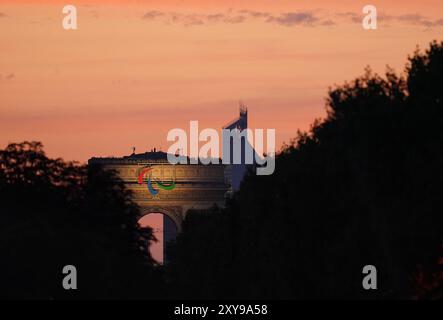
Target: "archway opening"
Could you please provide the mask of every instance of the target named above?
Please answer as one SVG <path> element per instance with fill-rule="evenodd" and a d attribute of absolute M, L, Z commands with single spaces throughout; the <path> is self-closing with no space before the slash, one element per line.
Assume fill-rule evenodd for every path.
<path fill-rule="evenodd" d="M 148 249 L 153 259 L 159 263 L 163 264 L 168 261 L 166 249 L 168 243 L 176 239 L 178 233 L 178 229 L 175 222 L 167 215 L 162 213 L 150 213 L 142 217 L 138 222 L 141 227 L 149 226 L 153 229 L 153 233 L 158 242 L 152 242 Z"/>

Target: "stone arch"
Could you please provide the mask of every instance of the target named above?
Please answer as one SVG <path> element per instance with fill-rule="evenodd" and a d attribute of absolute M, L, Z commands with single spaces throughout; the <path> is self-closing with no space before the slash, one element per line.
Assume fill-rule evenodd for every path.
<path fill-rule="evenodd" d="M 138 221 L 140 225 L 153 227 L 154 236 L 158 240 L 150 244 L 149 249 L 152 258 L 160 264 L 168 263 L 167 243 L 174 241 L 181 231 L 181 215 L 178 215 L 175 208 L 165 208 L 156 206 L 154 207 L 143 208 L 138 216 Z"/>
<path fill-rule="evenodd" d="M 183 219 L 182 212 L 181 208 L 176 208 L 170 207 L 172 208 L 152 206 L 154 207 L 145 207 L 141 209 L 141 213 L 139 214 L 138 219 L 139 220 L 148 215 L 154 213 L 160 213 L 170 218 L 175 224 L 175 225 L 179 234 L 182 230 L 182 223 Z"/>

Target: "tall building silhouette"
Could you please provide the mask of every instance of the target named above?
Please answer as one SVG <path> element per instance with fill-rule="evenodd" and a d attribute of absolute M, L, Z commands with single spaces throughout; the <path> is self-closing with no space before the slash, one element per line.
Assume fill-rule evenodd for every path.
<path fill-rule="evenodd" d="M 241 138 L 241 162 L 237 164 L 234 163 L 234 139 L 230 137 L 229 145 L 230 151 L 230 165 L 226 166 L 225 173 L 227 181 L 231 186 L 231 191 L 234 192 L 239 190 L 242 181 L 247 171 L 246 154 L 246 147 L 251 147 L 249 143 L 246 138 Z M 240 103 L 240 108 L 239 117 L 233 120 L 223 127 L 223 129 L 231 130 L 238 129 L 240 134 L 248 128 L 248 114 L 247 107 L 242 103 Z"/>

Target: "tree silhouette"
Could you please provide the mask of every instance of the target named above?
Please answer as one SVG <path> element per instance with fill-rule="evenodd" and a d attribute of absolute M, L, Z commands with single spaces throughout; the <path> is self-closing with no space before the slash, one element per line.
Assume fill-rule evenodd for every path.
<path fill-rule="evenodd" d="M 207 211 L 190 213 L 184 225 L 184 231 L 170 249 L 171 260 L 168 269 L 177 297 L 212 298 L 428 298 L 442 297 L 442 283 L 443 207 L 441 192 L 443 175 L 443 43 L 433 42 L 425 53 L 418 51 L 409 59 L 404 75 L 398 75 L 389 67 L 384 77 L 377 75 L 367 68 L 365 74 L 351 82 L 330 89 L 326 103 L 327 117 L 314 122 L 309 132 L 299 132 L 297 137 L 277 155 L 275 173 L 271 176 L 256 176 L 252 171 L 245 179 L 240 189 L 224 210 L 215 208 Z M 375 292 L 362 289 L 362 270 L 365 265 L 377 266 L 379 287 Z"/>
<path fill-rule="evenodd" d="M 101 167 L 87 167 L 57 159 L 50 159 L 44 153 L 42 144 L 38 142 L 26 142 L 18 144 L 10 144 L 5 149 L 0 151 L 0 198 L 1 202 L 0 223 L 0 251 L 2 255 L 0 269 L 1 296 L 5 298 L 69 299 L 74 298 L 136 298 L 161 297 L 163 293 L 160 271 L 154 268 L 152 260 L 146 250 L 146 242 L 153 241 L 152 230 L 148 228 L 139 228 L 136 218 L 138 207 L 132 202 L 130 193 L 124 189 L 123 182 L 118 179 L 113 172 L 104 171 Z M 65 265 L 75 265 L 78 273 L 78 290 L 67 291 L 62 288 L 62 270 Z"/>
<path fill-rule="evenodd" d="M 98 166 L 88 167 L 47 157 L 40 142 L 12 143 L 0 152 L 0 269 L 1 297 L 10 298 L 228 298 L 262 298 L 277 299 L 300 298 L 420 298 L 433 299 L 443 297 L 443 204 L 440 192 L 443 181 L 443 43 L 433 42 L 425 53 L 418 50 L 409 58 L 404 74 L 399 75 L 389 68 L 383 77 L 367 68 L 364 76 L 330 89 L 326 101 L 327 117 L 315 121 L 308 132 L 298 132 L 296 138 L 282 148 L 277 157 L 275 174 L 268 176 L 256 176 L 254 170 L 247 174 L 240 189 L 223 209 L 215 207 L 207 210 L 188 212 L 181 235 L 168 247 L 170 260 L 165 271 L 155 266 L 146 249 L 146 243 L 154 241 L 152 230 L 139 228 L 136 218 L 138 211 L 123 183 L 114 174 Z M 79 290 L 67 291 L 62 288 L 62 267 L 72 264 L 78 268 Z M 362 287 L 364 265 L 375 265 L 378 271 L 378 291 L 366 291 Z"/>

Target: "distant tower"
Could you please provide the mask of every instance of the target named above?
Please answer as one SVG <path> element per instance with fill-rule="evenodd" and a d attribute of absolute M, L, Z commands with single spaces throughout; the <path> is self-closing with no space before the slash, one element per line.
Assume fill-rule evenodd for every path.
<path fill-rule="evenodd" d="M 238 126 L 237 128 L 241 131 L 248 128 L 248 124 L 247 117 L 248 112 L 247 107 L 244 103 L 240 101 L 240 105 L 239 109 L 240 111 L 240 115 L 238 121 Z"/>
<path fill-rule="evenodd" d="M 236 128 L 242 131 L 247 128 L 247 115 L 248 113 L 246 105 L 242 102 L 240 102 L 240 108 L 239 106 L 240 114 L 239 118 L 233 120 L 223 127 L 223 129 L 227 129 L 231 130 Z"/>
<path fill-rule="evenodd" d="M 245 162 L 245 144 L 250 142 L 241 139 L 241 164 L 233 164 L 233 140 L 231 137 L 230 142 L 230 161 L 231 165 L 228 166 L 226 172 L 226 178 L 231 186 L 231 191 L 235 191 L 239 190 L 243 178 L 247 171 L 247 165 Z M 237 129 L 241 132 L 248 127 L 247 115 L 248 113 L 246 105 L 240 102 L 240 108 L 239 118 L 235 119 L 222 128 L 231 130 Z"/>

